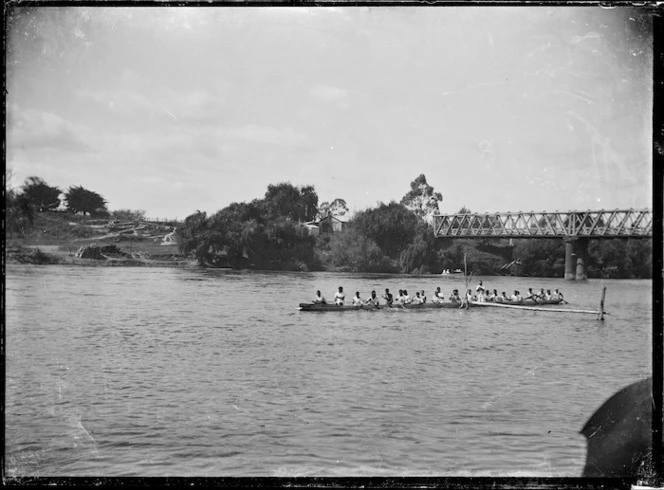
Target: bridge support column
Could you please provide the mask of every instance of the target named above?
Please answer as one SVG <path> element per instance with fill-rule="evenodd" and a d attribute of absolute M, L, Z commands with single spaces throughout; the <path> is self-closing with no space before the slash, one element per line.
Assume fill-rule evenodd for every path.
<path fill-rule="evenodd" d="M 565 239 L 565 265 L 564 280 L 575 280 L 576 276 L 576 239 Z"/>
<path fill-rule="evenodd" d="M 583 281 L 587 280 L 587 256 L 588 244 L 589 240 L 586 238 L 582 238 L 577 240 L 576 245 L 576 275 L 575 279 L 578 281 Z"/>

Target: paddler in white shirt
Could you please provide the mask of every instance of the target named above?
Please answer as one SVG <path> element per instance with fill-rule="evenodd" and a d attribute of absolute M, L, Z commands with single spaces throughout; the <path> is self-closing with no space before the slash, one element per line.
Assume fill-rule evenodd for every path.
<path fill-rule="evenodd" d="M 403 297 L 402 295 L 403 300 L 403 304 L 408 304 L 412 303 L 412 299 L 410 297 L 407 292 L 407 290 L 403 290 Z"/>
<path fill-rule="evenodd" d="M 362 305 L 363 303 L 362 299 L 360 298 L 360 294 L 358 290 L 353 298 L 353 305 Z"/>
<path fill-rule="evenodd" d="M 322 295 L 320 290 L 319 289 L 316 293 L 316 297 L 314 298 L 312 302 L 315 304 L 326 304 L 326 300 L 325 299 Z"/>
<path fill-rule="evenodd" d="M 379 299 L 376 294 L 376 290 L 372 290 L 370 297 L 369 296 L 365 302 L 368 305 L 379 306 Z"/>
<path fill-rule="evenodd" d="M 483 283 L 480 279 L 478 286 L 476 287 L 477 297 L 478 301 L 484 301 L 482 300 L 484 299 L 480 300 L 480 297 L 483 297 L 484 293 L 484 290 Z"/>
<path fill-rule="evenodd" d="M 413 304 L 423 304 L 424 301 L 423 300 L 422 296 L 421 296 L 419 291 L 417 291 L 415 296 L 413 299 Z"/>
<path fill-rule="evenodd" d="M 345 299 L 345 295 L 343 291 L 343 287 L 340 286 L 335 294 L 334 299 L 335 297 L 334 301 L 335 305 L 342 306 L 343 306 Z"/>

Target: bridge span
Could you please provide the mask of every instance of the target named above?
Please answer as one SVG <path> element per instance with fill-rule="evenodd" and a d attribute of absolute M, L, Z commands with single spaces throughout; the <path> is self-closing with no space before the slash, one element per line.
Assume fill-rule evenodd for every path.
<path fill-rule="evenodd" d="M 586 268 L 588 239 L 622 238 L 652 238 L 652 211 L 648 209 L 618 209 L 616 210 L 549 212 L 513 212 L 433 215 L 434 236 L 441 238 L 561 238 L 566 242 L 565 266 L 565 280 L 587 280 Z"/>

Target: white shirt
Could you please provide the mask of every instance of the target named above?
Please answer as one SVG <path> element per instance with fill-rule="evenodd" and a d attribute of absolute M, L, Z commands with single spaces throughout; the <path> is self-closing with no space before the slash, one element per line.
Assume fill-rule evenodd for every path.
<path fill-rule="evenodd" d="M 343 303 L 345 299 L 345 294 L 342 292 L 336 292 L 335 295 L 335 303 L 338 304 L 343 304 Z"/>

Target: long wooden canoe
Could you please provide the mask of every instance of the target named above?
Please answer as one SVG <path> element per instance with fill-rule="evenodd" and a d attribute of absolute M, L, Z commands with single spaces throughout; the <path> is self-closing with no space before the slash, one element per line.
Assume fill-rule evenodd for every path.
<path fill-rule="evenodd" d="M 450 308 L 455 308 L 457 309 L 461 307 L 461 303 L 455 302 L 445 302 L 443 303 L 435 303 L 413 304 L 400 305 L 395 303 L 391 306 L 384 304 L 378 306 L 370 305 L 345 305 L 341 306 L 330 304 L 299 303 L 299 311 L 345 311 L 368 310 L 398 310 L 402 309 L 413 310 L 427 309 Z"/>
<path fill-rule="evenodd" d="M 351 305 L 347 304 L 342 306 L 331 304 L 305 303 L 299 303 L 299 311 L 345 311 L 368 310 L 399 309 L 415 310 L 428 309 L 438 309 L 442 308 L 457 309 L 465 307 L 465 305 L 459 302 L 453 302 L 429 303 L 417 304 L 413 303 L 402 305 L 395 303 L 390 306 L 383 304 L 378 306 L 370 305 Z M 518 303 L 514 302 L 497 303 L 489 302 L 470 302 L 469 306 L 507 306 L 528 309 L 535 306 L 546 306 L 559 304 L 560 300 L 552 300 L 541 302 L 536 302 L 533 300 L 526 300 Z"/>
<path fill-rule="evenodd" d="M 409 310 L 438 309 L 442 308 L 451 309 L 484 307 L 509 308 L 525 310 L 570 313 L 576 313 L 595 314 L 599 315 L 599 319 L 603 319 L 603 314 L 608 314 L 602 310 L 598 311 L 590 310 L 581 310 L 565 308 L 557 308 L 551 307 L 561 303 L 561 300 L 553 300 L 538 302 L 531 300 L 527 300 L 519 302 L 480 302 L 472 301 L 467 305 L 457 302 L 414 304 L 399 305 L 395 303 L 392 306 L 384 305 L 375 306 L 371 305 L 347 305 L 339 306 L 331 304 L 300 303 L 298 310 L 303 311 L 330 312 L 330 311 L 341 312 L 341 311 L 374 310 Z"/>

